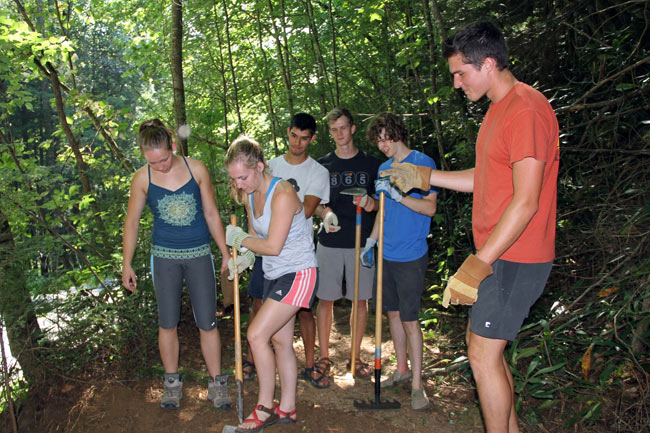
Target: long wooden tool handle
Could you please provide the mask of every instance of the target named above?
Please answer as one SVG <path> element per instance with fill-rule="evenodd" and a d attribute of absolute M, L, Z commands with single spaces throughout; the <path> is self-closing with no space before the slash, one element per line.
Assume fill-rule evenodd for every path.
<path fill-rule="evenodd" d="M 356 360 L 359 356 L 356 345 L 358 329 L 357 321 L 358 317 L 359 280 L 360 266 L 360 254 L 361 232 L 361 207 L 357 204 L 356 209 L 355 245 L 355 263 L 354 286 L 354 292 L 352 310 L 351 354 L 350 372 L 354 378 L 356 367 Z"/>
<path fill-rule="evenodd" d="M 233 290 L 234 312 L 234 323 L 235 345 L 235 379 L 238 381 L 243 381 L 242 356 L 241 331 L 240 310 L 239 287 L 239 270 L 236 265 L 237 259 L 237 249 L 233 245 L 231 254 L 233 262 L 235 265 L 235 274 L 233 280 Z M 236 226 L 237 224 L 235 215 L 230 215 L 230 224 Z"/>
<path fill-rule="evenodd" d="M 382 321 L 383 299 L 382 290 L 383 292 L 383 249 L 384 227 L 384 211 L 385 195 L 383 192 L 379 194 L 379 227 L 377 257 L 377 273 L 376 298 L 375 343 L 375 367 L 376 381 L 377 379 L 377 372 L 381 370 L 381 356 L 382 334 Z"/>

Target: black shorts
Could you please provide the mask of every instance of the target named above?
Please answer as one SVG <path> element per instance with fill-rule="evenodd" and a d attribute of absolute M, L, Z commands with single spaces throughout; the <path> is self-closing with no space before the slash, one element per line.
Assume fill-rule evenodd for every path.
<path fill-rule="evenodd" d="M 248 295 L 253 298 L 262 299 L 264 296 L 264 284 L 263 261 L 261 256 L 256 256 L 254 265 L 249 282 L 248 287 Z"/>
<path fill-rule="evenodd" d="M 502 339 L 513 341 L 517 335 L 532 306 L 542 294 L 551 270 L 552 262 L 542 263 L 519 263 L 502 260 L 498 260 L 492 265 L 493 273 L 480 284 L 478 291 L 478 298 L 470 310 L 469 315 L 471 321 L 470 328 L 474 333 L 487 338 Z"/>
<path fill-rule="evenodd" d="M 401 321 L 406 322 L 417 321 L 419 317 L 419 311 L 421 303 L 421 297 L 424 290 L 424 285 L 426 269 L 428 264 L 428 253 L 425 253 L 421 258 L 407 262 L 398 262 L 383 259 L 383 280 L 382 297 L 383 311 L 399 311 Z M 376 299 L 376 288 L 372 298 Z"/>
<path fill-rule="evenodd" d="M 310 308 L 316 293 L 318 286 L 318 267 L 309 268 L 293 273 L 285 274 L 274 280 L 264 279 L 264 300 L 269 298 L 279 302 L 298 307 L 308 309 Z"/>

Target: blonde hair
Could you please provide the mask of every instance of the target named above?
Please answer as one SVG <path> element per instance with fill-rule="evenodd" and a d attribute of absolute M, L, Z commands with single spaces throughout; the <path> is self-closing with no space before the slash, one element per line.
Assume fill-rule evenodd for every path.
<path fill-rule="evenodd" d="M 224 164 L 227 167 L 237 162 L 241 163 L 248 168 L 255 169 L 260 161 L 264 164 L 264 171 L 268 172 L 268 167 L 264 159 L 264 153 L 259 143 L 253 139 L 245 135 L 241 135 L 233 141 L 226 152 Z M 245 193 L 237 188 L 233 179 L 230 179 L 231 196 L 236 203 L 240 204 L 244 203 L 246 197 Z"/>

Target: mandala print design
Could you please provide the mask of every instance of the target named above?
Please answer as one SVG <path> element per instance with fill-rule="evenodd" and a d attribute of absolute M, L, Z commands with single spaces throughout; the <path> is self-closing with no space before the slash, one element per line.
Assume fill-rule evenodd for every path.
<path fill-rule="evenodd" d="M 192 195 L 185 193 L 178 194 L 168 195 L 158 201 L 158 208 L 162 219 L 170 225 L 179 226 L 188 226 L 194 221 L 197 210 L 197 204 L 195 199 Z"/>

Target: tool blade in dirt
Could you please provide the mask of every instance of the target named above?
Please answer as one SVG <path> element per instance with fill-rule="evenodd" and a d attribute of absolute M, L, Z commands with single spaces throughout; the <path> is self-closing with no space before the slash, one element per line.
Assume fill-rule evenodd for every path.
<path fill-rule="evenodd" d="M 401 408 L 401 404 L 395 400 L 374 400 L 371 399 L 367 400 L 354 400 L 354 407 L 360 410 L 397 410 Z"/>
<path fill-rule="evenodd" d="M 236 380 L 237 396 L 237 413 L 238 419 L 240 424 L 243 423 L 243 382 L 240 380 Z"/>
<path fill-rule="evenodd" d="M 367 194 L 367 190 L 365 188 L 359 187 L 354 187 L 352 188 L 348 188 L 340 192 L 340 194 L 354 196 L 363 196 Z"/>

